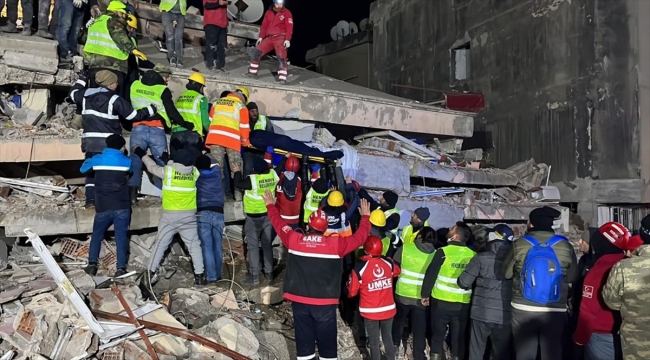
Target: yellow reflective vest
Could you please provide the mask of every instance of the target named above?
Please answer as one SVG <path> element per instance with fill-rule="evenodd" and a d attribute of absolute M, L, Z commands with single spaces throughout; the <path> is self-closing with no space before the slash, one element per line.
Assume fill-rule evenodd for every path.
<path fill-rule="evenodd" d="M 467 290 L 460 288 L 457 283 L 459 277 L 467 266 L 472 258 L 477 254 L 466 246 L 449 245 L 437 251 L 444 251 L 445 257 L 444 263 L 441 267 L 432 292 L 432 297 L 436 299 L 449 302 L 462 303 L 466 304 L 470 303 L 472 291 L 471 289 Z"/>
<path fill-rule="evenodd" d="M 426 271 L 433 259 L 435 252 L 427 253 L 420 251 L 414 243 L 403 244 L 401 263 L 401 273 L 397 281 L 396 290 L 397 295 L 413 299 L 421 299 L 421 290 Z"/>
<path fill-rule="evenodd" d="M 185 0 L 162 0 L 159 6 L 159 10 L 161 11 L 168 12 L 172 10 L 175 5 L 177 1 L 180 1 L 180 10 L 182 15 L 184 16 L 186 15 L 187 5 L 187 1 Z"/>
<path fill-rule="evenodd" d="M 167 127 L 171 128 L 171 122 L 167 114 L 162 101 L 162 93 L 167 87 L 164 85 L 151 85 L 153 86 L 144 85 L 140 80 L 136 80 L 131 86 L 130 93 L 131 102 L 134 109 L 137 110 L 144 108 L 150 105 L 154 105 L 156 107 L 157 113 L 161 115 L 165 121 Z"/>
<path fill-rule="evenodd" d="M 193 173 L 187 174 L 183 174 L 174 169 L 172 166 L 164 166 L 164 176 L 162 190 L 162 202 L 163 210 L 170 211 L 185 211 L 196 210 L 197 207 L 196 202 L 196 182 L 199 176 L 199 169 L 193 168 Z"/>
<path fill-rule="evenodd" d="M 203 130 L 201 109 L 200 108 L 201 102 L 205 97 L 198 92 L 193 90 L 187 90 L 179 96 L 175 104 L 177 109 L 185 121 L 192 123 L 194 127 L 193 131 L 197 132 L 201 136 L 203 136 Z M 179 125 L 173 124 L 172 129 L 180 127 Z"/>
<path fill-rule="evenodd" d="M 313 188 L 309 188 L 311 189 L 307 192 L 305 202 L 303 208 L 303 222 L 308 223 L 310 215 L 319 208 L 320 203 L 322 199 L 328 196 L 329 190 L 322 194 L 316 192 Z"/>
<path fill-rule="evenodd" d="M 107 22 L 111 17 L 108 15 L 102 15 L 89 28 L 86 42 L 84 46 L 84 54 L 88 57 L 93 54 L 114 58 L 120 60 L 127 60 L 129 55 L 118 48 L 116 44 L 113 40 L 108 29 Z"/>
<path fill-rule="evenodd" d="M 266 206 L 261 195 L 268 189 L 273 195 L 275 198 L 275 188 L 279 180 L 279 178 L 275 171 L 271 170 L 266 174 L 253 174 L 249 176 L 252 188 L 251 190 L 245 190 L 243 203 L 244 207 L 244 212 L 248 214 L 262 214 L 267 212 Z"/>

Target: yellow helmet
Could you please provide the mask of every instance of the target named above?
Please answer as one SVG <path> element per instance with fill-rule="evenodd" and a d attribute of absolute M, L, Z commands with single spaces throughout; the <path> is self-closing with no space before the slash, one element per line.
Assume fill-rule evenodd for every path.
<path fill-rule="evenodd" d="M 250 96 L 249 91 L 246 87 L 242 86 L 239 87 L 234 90 L 237 91 L 241 93 L 245 98 L 246 105 L 247 103 L 248 105 Z"/>
<path fill-rule="evenodd" d="M 327 199 L 327 203 L 328 205 L 337 207 L 338 206 L 342 206 L 344 203 L 344 199 L 343 195 L 340 191 L 336 190 L 330 193 Z"/>
<path fill-rule="evenodd" d="M 204 86 L 206 86 L 206 82 L 205 78 L 202 74 L 198 72 L 194 72 L 189 76 L 189 80 L 192 81 L 196 82 Z"/>
<path fill-rule="evenodd" d="M 126 5 L 122 2 L 118 0 L 114 0 L 109 3 L 109 4 L 107 8 L 107 11 L 123 13 L 126 13 Z"/>
<path fill-rule="evenodd" d="M 132 14 L 128 14 L 127 17 L 127 25 L 132 28 L 137 29 L 138 27 L 138 23 L 136 17 Z"/>
<path fill-rule="evenodd" d="M 378 209 L 371 211 L 370 218 L 370 223 L 373 225 L 380 227 L 384 227 L 386 224 L 386 217 L 383 211 L 379 209 Z"/>

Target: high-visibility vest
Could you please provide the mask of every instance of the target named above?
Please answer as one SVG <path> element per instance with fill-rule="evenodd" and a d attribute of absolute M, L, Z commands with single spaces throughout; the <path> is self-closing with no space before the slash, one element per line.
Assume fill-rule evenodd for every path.
<path fill-rule="evenodd" d="M 471 289 L 467 290 L 460 288 L 457 283 L 458 279 L 470 261 L 476 254 L 474 251 L 464 246 L 456 246 L 452 245 L 441 249 L 445 255 L 444 263 L 441 267 L 432 292 L 432 297 L 436 299 L 449 302 L 462 303 L 466 304 L 470 303 L 472 291 Z"/>
<path fill-rule="evenodd" d="M 259 115 L 258 119 L 254 126 L 253 130 L 266 130 L 268 118 L 264 115 Z"/>
<path fill-rule="evenodd" d="M 162 189 L 162 202 L 163 210 L 182 211 L 197 210 L 196 199 L 197 193 L 196 182 L 199 176 L 199 171 L 194 167 L 192 174 L 184 174 L 180 173 L 171 166 L 165 166 L 164 171 L 165 175 L 163 180 Z"/>
<path fill-rule="evenodd" d="M 261 214 L 267 212 L 266 206 L 261 195 L 268 189 L 273 195 L 275 198 L 275 188 L 279 180 L 279 178 L 274 170 L 270 172 L 266 174 L 253 174 L 249 176 L 252 188 L 251 190 L 245 190 L 243 203 L 244 207 L 244 212 L 248 214 Z"/>
<path fill-rule="evenodd" d="M 87 57 L 93 54 L 114 58 L 120 60 L 127 60 L 129 55 L 129 54 L 120 50 L 112 38 L 108 29 L 107 22 L 111 17 L 108 15 L 102 15 L 89 28 L 86 42 L 84 46 L 84 52 Z"/>
<path fill-rule="evenodd" d="M 304 223 L 308 223 L 310 215 L 319 208 L 320 203 L 329 193 L 329 189 L 326 193 L 321 194 L 317 192 L 311 187 L 306 195 L 306 199 L 303 207 L 304 213 L 303 219 Z"/>
<path fill-rule="evenodd" d="M 150 105 L 154 105 L 156 107 L 157 113 L 161 115 L 165 121 L 167 127 L 171 127 L 171 123 L 163 105 L 162 98 L 162 92 L 168 88 L 164 85 L 144 85 L 140 80 L 136 80 L 131 86 L 130 93 L 131 102 L 134 109 L 137 110 L 144 108 Z"/>
<path fill-rule="evenodd" d="M 404 244 L 413 243 L 419 232 L 420 231 L 413 232 L 413 227 L 411 224 L 407 224 L 402 231 L 401 236 L 402 239 Z M 429 226 L 428 220 L 424 222 L 424 226 Z"/>
<path fill-rule="evenodd" d="M 388 250 L 390 245 L 390 238 L 386 237 L 382 239 L 381 238 L 382 246 L 382 256 L 386 256 Z M 364 255 L 364 245 L 361 245 L 356 251 L 356 258 L 358 259 L 362 256 Z"/>
<path fill-rule="evenodd" d="M 237 151 L 241 151 L 242 141 L 240 130 L 240 112 L 245 106 L 239 98 L 234 96 L 227 96 L 218 100 L 213 107 L 213 112 L 208 135 L 206 139 L 206 145 L 216 145 L 232 149 Z"/>
<path fill-rule="evenodd" d="M 136 37 L 130 37 L 131 41 L 137 49 L 137 41 Z M 136 63 L 137 64 L 139 65 L 139 61 L 140 61 L 138 57 L 136 56 L 134 56 Z"/>
<path fill-rule="evenodd" d="M 390 209 L 383 212 L 385 216 L 387 220 L 391 215 L 396 213 L 399 214 L 399 210 L 396 208 L 392 208 L 394 209 Z M 396 235 L 397 235 L 399 225 L 399 223 L 397 228 L 391 230 L 390 232 Z"/>
<path fill-rule="evenodd" d="M 192 123 L 194 126 L 194 131 L 203 137 L 203 130 L 201 108 L 200 109 L 201 102 L 205 97 L 198 92 L 193 90 L 187 90 L 179 96 L 175 104 L 177 109 L 185 121 Z M 181 126 L 174 124 L 172 130 Z"/>
<path fill-rule="evenodd" d="M 397 281 L 396 290 L 396 295 L 414 299 L 421 299 L 421 290 L 426 271 L 432 261 L 435 252 L 427 253 L 420 251 L 414 243 L 404 244 L 402 249 L 401 272 Z"/>
<path fill-rule="evenodd" d="M 159 10 L 161 11 L 168 12 L 172 10 L 172 9 L 175 5 L 177 1 L 180 1 L 180 10 L 182 15 L 184 16 L 186 15 L 187 5 L 187 1 L 185 0 L 162 0 L 159 6 Z"/>

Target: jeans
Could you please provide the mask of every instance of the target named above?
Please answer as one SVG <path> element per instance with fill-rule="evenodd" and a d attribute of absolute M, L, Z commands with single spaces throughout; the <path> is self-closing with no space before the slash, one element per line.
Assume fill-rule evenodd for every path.
<path fill-rule="evenodd" d="M 106 211 L 95 214 L 89 250 L 89 255 L 88 259 L 89 263 L 96 263 L 98 262 L 102 241 L 108 228 L 113 224 L 115 236 L 117 252 L 117 269 L 126 269 L 127 265 L 127 260 L 129 249 L 129 241 L 127 234 L 131 218 L 131 209 Z"/>
<path fill-rule="evenodd" d="M 391 318 L 386 320 L 376 320 L 364 319 L 372 360 L 381 360 L 380 341 L 380 332 L 381 334 L 381 340 L 383 341 L 386 354 L 386 360 L 395 360 L 395 348 L 392 339 L 392 329 L 393 319 Z"/>
<path fill-rule="evenodd" d="M 33 20 L 34 11 L 33 0 L 21 0 L 20 3 L 21 3 L 23 19 L 22 22 L 23 28 L 31 28 Z M 18 4 L 19 0 L 6 0 L 7 10 L 7 25 L 15 28 L 18 18 Z"/>
<path fill-rule="evenodd" d="M 209 68 L 213 66 L 216 59 L 216 66 L 219 70 L 225 67 L 225 51 L 227 44 L 227 28 L 222 28 L 215 25 L 205 25 L 204 29 L 206 38 L 205 43 L 205 50 L 206 66 Z"/>
<path fill-rule="evenodd" d="M 190 211 L 167 212 L 163 211 L 159 221 L 157 237 L 153 254 L 148 266 L 148 270 L 155 272 L 158 268 L 175 235 L 179 234 L 191 257 L 195 274 L 204 274 L 204 266 L 202 250 L 197 230 L 196 214 Z"/>
<path fill-rule="evenodd" d="M 134 127 L 130 136 L 130 150 L 132 165 L 133 175 L 129 180 L 129 187 L 139 187 L 141 183 L 143 168 L 142 170 L 143 164 L 139 156 L 134 153 L 134 150 L 137 146 L 146 151 L 150 149 L 157 164 L 161 166 L 165 166 L 160 158 L 163 152 L 167 151 L 167 138 L 163 129 L 152 127 L 145 125 L 139 125 Z M 162 183 L 161 179 L 155 178 L 155 185 L 160 188 Z"/>
<path fill-rule="evenodd" d="M 163 25 L 166 39 L 166 45 L 168 52 L 168 60 L 174 59 L 178 62 L 183 62 L 183 36 L 185 24 L 185 17 L 181 14 L 172 13 L 163 11 L 161 15 Z M 176 27 L 172 26 L 175 20 L 177 23 Z"/>
<path fill-rule="evenodd" d="M 310 359 L 314 358 L 316 345 L 318 346 L 319 360 L 330 360 L 337 359 L 337 319 L 336 315 L 337 305 L 312 305 L 293 302 L 291 303 L 294 320 L 295 339 L 298 359 Z"/>
<path fill-rule="evenodd" d="M 216 281 L 221 277 L 222 271 L 223 253 L 222 242 L 223 232 L 225 227 L 224 214 L 212 211 L 200 211 L 197 215 L 198 232 L 202 247 L 206 277 L 208 281 Z"/>
<path fill-rule="evenodd" d="M 273 270 L 273 251 L 272 247 L 273 237 L 273 228 L 268 216 L 253 217 L 247 216 L 244 227 L 244 233 L 246 237 L 249 262 L 249 266 L 250 274 L 254 277 L 259 276 L 260 266 L 259 252 L 260 242 L 263 254 L 263 269 L 265 274 L 271 274 Z"/>
<path fill-rule="evenodd" d="M 59 55 L 63 57 L 67 56 L 69 52 L 73 55 L 77 55 L 78 35 L 80 30 L 83 25 L 84 11 L 84 7 L 80 8 L 76 8 L 70 0 L 58 0 L 55 4 L 55 12 L 57 19 L 56 39 L 58 42 Z"/>
<path fill-rule="evenodd" d="M 530 312 L 512 308 L 512 329 L 516 359 L 536 359 L 539 346 L 541 353 L 541 360 L 552 360 L 561 359 L 562 355 L 562 344 L 565 327 L 567 320 L 567 316 L 565 312 Z"/>
<path fill-rule="evenodd" d="M 405 305 L 396 300 L 397 313 L 393 321 L 393 330 L 392 334 L 393 338 L 393 343 L 396 347 L 400 345 L 404 331 L 405 320 L 410 319 L 413 337 L 413 352 L 414 360 L 425 360 L 426 334 L 426 308 L 413 305 Z"/>
<path fill-rule="evenodd" d="M 498 324 L 472 320 L 471 331 L 469 360 L 483 360 L 488 338 L 490 339 L 492 347 L 491 352 L 494 359 L 505 360 L 510 359 L 510 337 L 512 332 L 510 323 L 504 324 Z"/>
<path fill-rule="evenodd" d="M 610 334 L 606 334 L 592 333 L 589 341 L 585 347 L 585 353 L 584 360 L 620 360 L 622 357 L 621 351 L 617 351 L 617 347 L 615 346 L 614 335 Z"/>
<path fill-rule="evenodd" d="M 93 171 L 89 170 L 85 175 L 85 184 L 84 188 L 86 201 L 85 199 L 86 205 L 94 205 L 95 199 L 94 187 L 95 185 L 95 175 Z M 102 152 L 85 152 L 85 159 L 89 159 L 96 155 L 100 154 Z"/>
<path fill-rule="evenodd" d="M 454 303 L 433 299 L 431 299 L 431 317 L 432 327 L 431 354 L 440 354 L 444 356 L 443 347 L 447 332 L 447 327 L 449 324 L 449 331 L 451 338 L 451 351 L 452 357 L 456 356 L 463 360 L 466 346 L 465 341 L 470 308 L 469 304 Z M 529 359 L 524 357 L 522 360 Z"/>

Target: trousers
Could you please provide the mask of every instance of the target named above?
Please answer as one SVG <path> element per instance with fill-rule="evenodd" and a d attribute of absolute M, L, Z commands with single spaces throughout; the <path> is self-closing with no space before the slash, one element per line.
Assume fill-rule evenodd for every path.
<path fill-rule="evenodd" d="M 68 54 L 75 55 L 77 54 L 78 42 L 78 36 L 82 26 L 83 26 L 84 10 L 84 6 L 77 8 L 73 5 L 72 1 L 64 0 L 57 0 L 55 4 L 55 14 L 57 18 L 56 39 L 58 42 L 58 47 L 59 55 L 62 57 L 68 56 Z"/>
<path fill-rule="evenodd" d="M 413 339 L 413 352 L 414 360 L 425 360 L 426 336 L 426 308 L 413 305 L 405 305 L 396 300 L 397 313 L 393 320 L 393 327 L 392 331 L 393 343 L 395 346 L 399 346 L 402 340 L 402 336 L 404 332 L 404 326 L 407 320 L 410 320 Z"/>
<path fill-rule="evenodd" d="M 319 360 L 333 360 L 337 359 L 337 342 L 336 305 L 312 305 L 292 302 L 292 309 L 294 320 L 295 339 L 297 351 L 297 359 L 302 360 L 315 359 L 315 347 L 318 346 Z"/>
<path fill-rule="evenodd" d="M 206 62 L 206 66 L 209 68 L 215 66 L 214 62 L 216 61 L 216 68 L 221 69 L 225 67 L 227 39 L 227 28 L 222 28 L 215 25 L 204 25 L 205 37 L 205 50 L 204 48 Z"/>
<path fill-rule="evenodd" d="M 271 274 L 273 270 L 273 250 L 272 246 L 273 238 L 273 228 L 268 216 L 253 217 L 247 216 L 244 227 L 244 233 L 246 238 L 249 261 L 249 271 L 254 277 L 259 276 L 260 266 L 259 250 L 261 242 L 263 257 L 263 269 L 265 274 Z"/>
<path fill-rule="evenodd" d="M 562 341 L 563 334 L 567 321 L 567 316 L 565 312 L 532 312 L 520 310 L 512 307 L 512 329 L 515 351 L 517 360 L 536 360 L 538 349 L 539 347 L 541 355 L 541 360 L 550 360 L 561 359 L 562 355 Z"/>
<path fill-rule="evenodd" d="M 85 195 L 86 200 L 85 201 L 86 205 L 94 205 L 95 197 L 95 188 L 94 190 L 95 182 L 95 175 L 93 171 L 88 171 L 85 175 L 85 181 L 84 185 Z M 96 155 L 102 153 L 100 152 L 84 152 L 85 159 L 89 159 Z"/>
<path fill-rule="evenodd" d="M 386 354 L 386 360 L 395 360 L 395 348 L 392 339 L 392 333 L 393 319 L 392 318 L 385 320 L 375 320 L 365 319 L 365 325 L 369 342 L 371 357 L 372 360 L 381 360 L 380 343 L 380 332 L 381 334 L 381 340 L 383 341 Z"/>
<path fill-rule="evenodd" d="M 129 180 L 129 187 L 137 187 L 141 186 L 143 167 L 142 159 L 134 153 L 134 148 L 139 147 L 145 151 L 150 149 L 153 156 L 158 165 L 162 166 L 165 165 L 160 158 L 163 152 L 167 151 L 167 138 L 164 130 L 162 129 L 145 125 L 138 125 L 132 129 L 129 146 L 131 156 L 133 176 Z M 161 179 L 156 178 L 155 181 L 156 186 L 161 187 Z"/>
<path fill-rule="evenodd" d="M 493 358 L 501 360 L 510 360 L 510 338 L 512 329 L 510 323 L 504 324 L 498 324 L 472 320 L 471 325 L 469 360 L 483 360 L 488 338 L 490 339 L 492 347 L 491 352 Z"/>
<path fill-rule="evenodd" d="M 99 258 L 102 242 L 106 232 L 112 224 L 114 227 L 117 255 L 117 269 L 126 269 L 128 260 L 129 244 L 129 240 L 127 234 L 131 218 L 131 209 L 125 209 L 121 210 L 117 210 L 100 212 L 95 214 L 93 225 L 93 230 L 89 247 L 89 252 L 88 263 L 97 263 Z"/>
<path fill-rule="evenodd" d="M 171 244 L 175 235 L 179 234 L 191 257 L 195 274 L 204 274 L 204 264 L 201 244 L 197 230 L 197 222 L 195 213 L 190 211 L 170 212 L 164 211 L 160 218 L 158 226 L 158 230 L 154 253 L 149 263 L 148 270 L 155 272 L 159 266 L 165 253 Z"/>
<path fill-rule="evenodd" d="M 232 149 L 221 146 L 215 145 L 210 145 L 210 152 L 213 156 L 219 163 L 220 167 L 223 164 L 225 156 L 227 154 L 230 167 L 231 171 L 231 176 L 234 176 L 234 171 L 233 166 L 235 165 L 241 170 L 243 170 L 242 157 L 240 152 Z"/>
<path fill-rule="evenodd" d="M 443 344 L 446 337 L 448 324 L 451 340 L 451 351 L 452 357 L 464 358 L 466 344 L 465 341 L 470 308 L 469 304 L 454 303 L 433 299 L 431 299 L 431 317 L 432 327 L 431 354 L 443 354 Z"/>
<path fill-rule="evenodd" d="M 585 353 L 584 360 L 622 360 L 622 354 L 620 350 L 620 347 L 615 344 L 615 338 L 619 335 L 606 334 L 592 333 L 589 341 L 585 347 Z"/>
<path fill-rule="evenodd" d="M 20 0 L 22 11 L 23 18 L 22 22 L 23 28 L 31 28 L 33 20 L 34 11 L 33 0 Z M 18 17 L 18 6 L 19 0 L 6 0 L 7 10 L 7 25 L 15 28 Z"/>
<path fill-rule="evenodd" d="M 224 214 L 207 210 L 197 212 L 197 220 L 199 237 L 201 241 L 203 255 L 206 274 L 207 281 L 216 281 L 221 277 L 223 260 L 223 249 L 222 245 L 223 233 L 225 227 Z"/>
<path fill-rule="evenodd" d="M 267 36 L 253 51 L 251 55 L 251 61 L 249 67 L 249 73 L 254 74 L 258 73 L 260 61 L 264 56 L 274 50 L 277 56 L 279 62 L 278 73 L 278 80 L 286 80 L 288 75 L 287 70 L 287 51 L 283 44 L 286 39 L 286 37 L 282 34 Z"/>
<path fill-rule="evenodd" d="M 185 17 L 181 14 L 162 11 L 161 18 L 164 29 L 166 40 L 166 45 L 168 53 L 168 60 L 175 59 L 175 61 L 182 63 L 183 59 L 183 36 L 185 24 Z M 175 20 L 177 24 L 175 28 L 173 25 Z"/>

